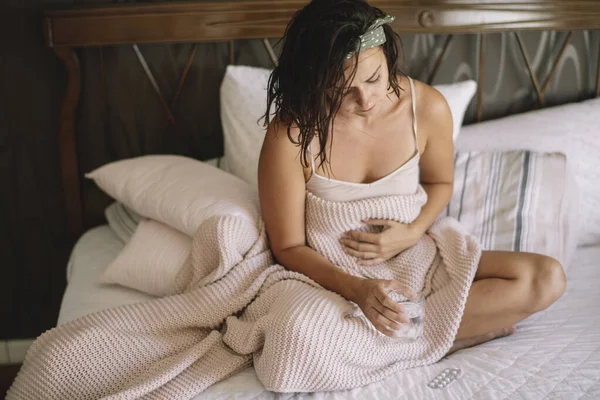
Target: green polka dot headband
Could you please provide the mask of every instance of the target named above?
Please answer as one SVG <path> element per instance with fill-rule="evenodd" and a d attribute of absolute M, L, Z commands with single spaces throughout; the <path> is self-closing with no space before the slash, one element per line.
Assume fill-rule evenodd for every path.
<path fill-rule="evenodd" d="M 346 57 L 348 59 L 354 56 L 358 51 L 363 51 L 375 47 L 382 45 L 386 42 L 386 37 L 383 29 L 383 25 L 388 24 L 394 21 L 395 17 L 387 15 L 387 16 L 378 19 L 373 22 L 364 34 L 359 37 L 360 39 L 357 43 L 356 49 L 347 54 Z"/>

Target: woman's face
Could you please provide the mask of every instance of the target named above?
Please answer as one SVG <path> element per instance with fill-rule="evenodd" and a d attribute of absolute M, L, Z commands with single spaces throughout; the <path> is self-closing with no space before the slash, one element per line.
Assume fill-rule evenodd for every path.
<path fill-rule="evenodd" d="M 381 46 L 360 52 L 356 73 L 353 79 L 344 93 L 342 103 L 339 112 L 343 114 L 352 114 L 366 117 L 376 115 L 380 110 L 383 100 L 387 98 L 389 82 L 387 60 Z M 349 79 L 351 73 L 355 62 L 355 57 L 346 61 L 345 69 L 346 79 Z"/>

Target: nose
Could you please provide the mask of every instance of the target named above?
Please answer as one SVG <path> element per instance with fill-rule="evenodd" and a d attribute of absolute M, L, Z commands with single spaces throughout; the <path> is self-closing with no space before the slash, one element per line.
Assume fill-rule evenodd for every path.
<path fill-rule="evenodd" d="M 361 90 L 359 90 L 357 94 L 357 102 L 361 110 L 366 110 L 370 109 L 374 105 L 374 101 L 373 97 L 369 91 Z"/>

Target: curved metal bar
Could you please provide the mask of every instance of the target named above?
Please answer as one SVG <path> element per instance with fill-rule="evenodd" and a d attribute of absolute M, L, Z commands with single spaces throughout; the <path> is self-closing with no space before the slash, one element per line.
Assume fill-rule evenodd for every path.
<path fill-rule="evenodd" d="M 263 43 L 266 49 L 273 64 L 273 66 L 277 66 L 278 64 L 278 59 L 271 44 L 267 38 L 263 38 Z"/>
<path fill-rule="evenodd" d="M 485 73 L 485 35 L 480 33 L 479 38 L 480 42 L 479 51 L 479 61 L 478 84 L 478 89 L 477 112 L 477 121 L 481 121 L 483 116 L 483 90 Z"/>
<path fill-rule="evenodd" d="M 179 81 L 178 86 L 175 93 L 171 103 L 171 109 L 175 109 L 174 108 L 180 96 L 180 94 L 187 76 L 192 65 L 194 60 L 198 45 L 194 44 L 190 53 L 187 61 Z"/>
<path fill-rule="evenodd" d="M 197 44 L 194 44 L 191 51 L 189 55 L 185 66 L 179 81 L 178 86 L 171 102 L 170 108 L 172 111 L 175 107 L 179 99 L 185 81 L 194 60 L 197 48 Z M 171 121 L 168 119 L 166 123 L 166 130 L 169 126 Z"/>
<path fill-rule="evenodd" d="M 145 73 L 158 96 L 165 110 L 170 121 L 175 125 L 175 119 L 170 108 L 165 99 L 147 63 L 137 44 L 134 44 L 132 47 Z"/>
<path fill-rule="evenodd" d="M 441 52 L 436 59 L 434 66 L 434 67 L 428 78 L 427 82 L 430 86 L 431 85 L 437 74 L 450 43 L 453 38 L 453 34 L 449 34 L 446 39 Z"/>
<path fill-rule="evenodd" d="M 562 59 L 569 44 L 573 36 L 573 31 L 570 31 L 568 35 L 564 41 L 558 56 L 557 57 L 549 74 L 541 88 L 541 95 L 544 96 L 549 85 L 554 76 L 554 74 L 558 65 Z"/>
<path fill-rule="evenodd" d="M 530 62 L 528 55 L 521 38 L 518 32 L 513 32 L 516 38 L 518 43 L 529 73 L 530 78 L 536 92 L 538 98 L 538 102 L 542 105 L 544 104 L 544 99 L 536 77 Z"/>

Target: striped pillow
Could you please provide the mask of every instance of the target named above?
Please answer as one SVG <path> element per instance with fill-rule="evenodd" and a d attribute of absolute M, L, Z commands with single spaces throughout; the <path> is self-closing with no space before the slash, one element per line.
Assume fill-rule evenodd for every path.
<path fill-rule="evenodd" d="M 445 213 L 459 220 L 480 242 L 485 250 L 504 250 L 540 253 L 556 258 L 567 268 L 576 245 L 576 234 L 578 230 L 577 190 L 563 154 L 557 153 L 542 153 L 527 151 L 493 152 L 457 152 L 455 159 L 455 181 L 453 195 Z"/>
<path fill-rule="evenodd" d="M 105 210 L 105 215 L 108 224 L 118 238 L 124 243 L 128 243 L 139 225 L 141 218 L 136 212 L 118 201 L 115 201 L 108 206 Z"/>

